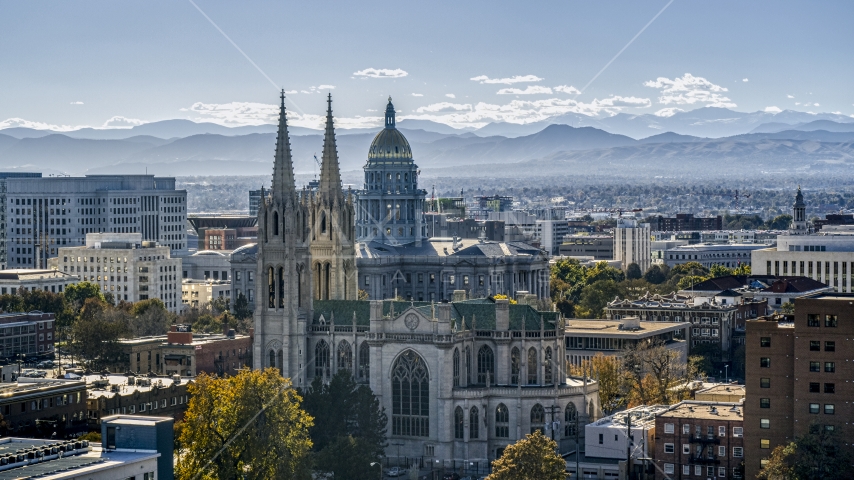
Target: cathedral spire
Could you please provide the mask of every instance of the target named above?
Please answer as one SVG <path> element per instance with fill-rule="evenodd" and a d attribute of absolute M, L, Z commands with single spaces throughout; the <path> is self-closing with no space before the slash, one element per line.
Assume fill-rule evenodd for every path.
<path fill-rule="evenodd" d="M 280 98 L 281 99 L 274 167 L 272 187 L 272 193 L 275 199 L 281 200 L 288 196 L 295 195 L 295 183 L 287 123 L 286 113 L 284 101 L 285 97 L 283 89 Z"/>
<path fill-rule="evenodd" d="M 331 94 L 329 94 L 327 100 L 328 104 L 322 157 L 319 190 L 320 194 L 334 194 L 336 195 L 341 193 L 341 181 L 335 136 L 331 104 Z"/>

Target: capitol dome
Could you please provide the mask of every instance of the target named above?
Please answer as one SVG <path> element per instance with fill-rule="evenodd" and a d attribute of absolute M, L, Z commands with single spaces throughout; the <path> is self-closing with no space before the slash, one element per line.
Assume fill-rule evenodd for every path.
<path fill-rule="evenodd" d="M 390 96 L 386 110 L 385 119 L 385 128 L 377 134 L 372 143 L 369 150 L 368 161 L 412 161 L 412 154 L 410 144 L 402 133 L 396 129 L 395 122 L 395 111 Z"/>

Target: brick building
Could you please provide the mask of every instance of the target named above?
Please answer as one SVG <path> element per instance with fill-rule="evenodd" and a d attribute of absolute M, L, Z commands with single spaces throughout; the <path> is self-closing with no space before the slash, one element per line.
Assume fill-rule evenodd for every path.
<path fill-rule="evenodd" d="M 67 434 L 86 431 L 86 384 L 82 381 L 73 380 L 26 378 L 21 377 L 17 382 L 0 384 L 0 411 L 7 425 L 6 432 L 13 432 L 18 436 L 37 435 L 50 436 L 55 432 L 60 439 Z"/>
<path fill-rule="evenodd" d="M 122 342 L 129 359 L 129 371 L 136 373 L 155 373 L 159 375 L 175 375 L 194 377 L 200 373 L 235 375 L 240 368 L 252 366 L 252 347 L 253 335 L 236 335 L 232 329 L 221 334 L 193 333 L 189 325 L 173 325 L 170 332 L 164 335 L 123 340 Z M 110 369 L 115 372 L 125 372 L 125 367 L 117 365 Z"/>
<path fill-rule="evenodd" d="M 839 431 L 841 438 L 850 438 L 854 431 L 854 405 L 848 401 L 854 397 L 854 385 L 849 380 L 854 374 L 854 367 L 849 360 L 854 346 L 854 323 L 850 320 L 854 314 L 854 294 L 834 293 L 824 293 L 795 299 L 795 315 L 766 317 L 747 321 L 746 338 L 746 374 L 745 433 L 746 477 L 754 478 L 776 446 L 786 443 L 817 428 Z M 854 454 L 854 447 L 848 442 L 845 448 Z"/>
<path fill-rule="evenodd" d="M 127 375 L 87 375 L 85 379 L 88 389 L 87 407 L 88 411 L 88 425 L 91 430 L 99 430 L 103 417 L 122 414 L 169 417 L 177 421 L 182 420 L 188 405 L 189 398 L 188 387 L 192 380 L 186 377 L 159 377 L 155 376 L 126 374 Z"/>
<path fill-rule="evenodd" d="M 655 422 L 655 480 L 665 480 L 694 479 L 698 478 L 735 479 L 743 477 L 741 465 L 745 457 L 744 446 L 744 431 L 743 402 L 724 402 L 684 401 L 670 407 L 668 411 L 657 415 Z"/>
<path fill-rule="evenodd" d="M 28 359 L 35 360 L 41 357 L 49 357 L 53 359 L 55 335 L 55 314 L 34 311 L 27 313 L 6 313 L 0 314 L 0 357 L 9 360 L 23 360 Z"/>

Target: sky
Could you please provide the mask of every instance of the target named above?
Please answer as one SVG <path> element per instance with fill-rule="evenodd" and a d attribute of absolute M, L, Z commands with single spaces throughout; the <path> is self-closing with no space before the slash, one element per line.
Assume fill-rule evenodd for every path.
<path fill-rule="evenodd" d="M 125 127 L 152 121 L 181 118 L 233 126 L 275 123 L 279 88 L 287 91 L 290 124 L 319 128 L 326 108 L 325 94 L 332 93 L 337 128 L 379 126 L 388 96 L 392 96 L 399 117 L 432 120 L 458 127 L 479 127 L 491 122 L 528 123 L 571 112 L 600 116 L 622 113 L 672 115 L 675 111 L 714 106 L 747 112 L 792 110 L 854 114 L 854 31 L 849 24 L 854 15 L 854 2 L 649 0 L 645 1 L 537 1 L 324 2 L 184 0 L 36 2 L 0 0 L 0 128 L 19 126 L 65 130 L 81 127 Z"/>

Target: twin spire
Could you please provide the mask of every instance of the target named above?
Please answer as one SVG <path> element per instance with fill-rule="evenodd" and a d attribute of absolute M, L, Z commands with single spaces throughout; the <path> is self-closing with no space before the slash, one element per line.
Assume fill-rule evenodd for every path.
<path fill-rule="evenodd" d="M 272 193 L 276 199 L 283 201 L 287 197 L 296 196 L 296 189 L 292 157 L 288 133 L 284 89 L 280 96 L 280 109 L 273 174 Z M 320 177 L 319 194 L 341 194 L 341 180 L 334 129 L 331 105 L 331 94 L 329 94 L 325 129 Z"/>

